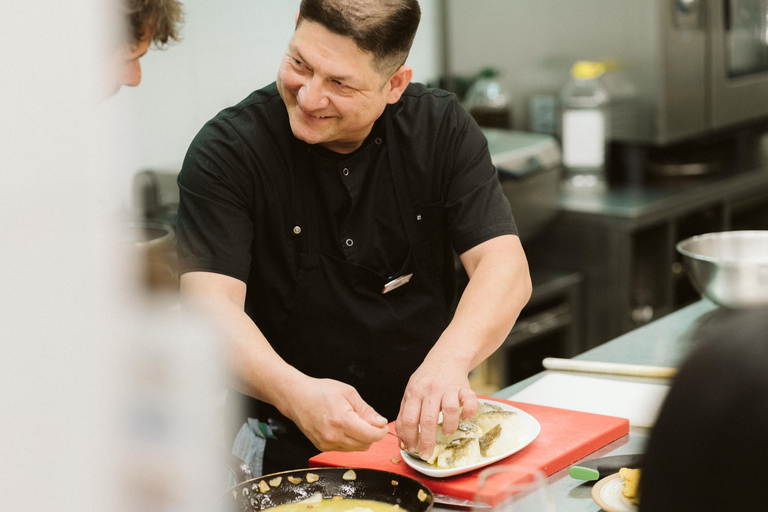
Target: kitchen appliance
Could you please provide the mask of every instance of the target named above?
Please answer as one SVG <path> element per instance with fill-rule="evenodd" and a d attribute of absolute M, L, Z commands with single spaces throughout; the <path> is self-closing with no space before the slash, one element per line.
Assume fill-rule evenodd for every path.
<path fill-rule="evenodd" d="M 694 286 L 704 297 L 721 306 L 737 309 L 768 305 L 768 231 L 733 231 L 697 235 L 679 242 L 676 247 L 678 252 L 683 256 L 684 269 Z"/>
<path fill-rule="evenodd" d="M 503 192 L 509 200 L 521 240 L 526 241 L 534 237 L 555 218 L 558 210 L 557 202 L 561 169 L 561 151 L 555 138 L 544 134 L 489 128 L 483 128 L 487 140 L 493 164 L 497 169 Z"/>
<path fill-rule="evenodd" d="M 700 136 L 717 130 L 768 117 L 768 3 L 764 0 L 556 0 L 538 0 L 466 2 L 462 0 L 446 0 L 448 45 L 445 49 L 452 73 L 471 73 L 480 62 L 500 68 L 515 93 L 515 128 L 526 128 L 525 112 L 531 95 L 547 93 L 554 95 L 567 82 L 570 66 L 578 60 L 607 60 L 612 66 L 604 81 L 613 99 L 611 129 L 614 140 L 660 145 Z M 488 53 L 489 47 L 510 49 L 503 51 Z"/>

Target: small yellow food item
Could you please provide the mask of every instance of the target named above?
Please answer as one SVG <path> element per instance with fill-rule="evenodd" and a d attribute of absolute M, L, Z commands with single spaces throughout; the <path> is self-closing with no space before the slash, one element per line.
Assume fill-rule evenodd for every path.
<path fill-rule="evenodd" d="M 307 473 L 306 478 L 307 482 L 312 483 L 317 481 L 318 479 L 319 481 L 319 477 L 317 474 L 311 473 Z"/>
<path fill-rule="evenodd" d="M 419 489 L 417 496 L 420 501 L 423 502 L 427 499 L 428 495 L 425 493 L 423 489 Z"/>
<path fill-rule="evenodd" d="M 622 494 L 636 504 L 639 504 L 638 488 L 641 474 L 641 469 L 620 468 L 619 473 L 620 477 L 624 479 Z"/>
<path fill-rule="evenodd" d="M 342 475 L 342 479 L 350 481 L 356 479 L 356 473 L 352 470 L 350 469 Z"/>
<path fill-rule="evenodd" d="M 290 476 L 287 477 L 287 478 L 289 482 L 295 485 L 299 484 L 302 480 L 300 477 Z"/>
<path fill-rule="evenodd" d="M 395 480 L 391 480 L 391 485 L 395 486 L 399 485 L 399 482 Z"/>
<path fill-rule="evenodd" d="M 261 493 L 265 493 L 269 491 L 269 487 L 268 483 L 264 480 L 261 480 L 259 483 L 259 489 Z"/>
<path fill-rule="evenodd" d="M 273 487 L 278 487 L 280 484 L 282 480 L 282 477 L 277 477 L 270 480 L 269 481 L 269 485 Z"/>

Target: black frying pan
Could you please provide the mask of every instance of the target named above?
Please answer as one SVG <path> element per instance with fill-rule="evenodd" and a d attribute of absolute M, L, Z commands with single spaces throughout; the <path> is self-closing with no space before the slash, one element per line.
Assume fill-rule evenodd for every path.
<path fill-rule="evenodd" d="M 314 468 L 289 471 L 248 479 L 233 487 L 227 493 L 227 500 L 230 504 L 229 511 L 248 512 L 260 511 L 273 506 L 299 501 L 311 497 L 320 491 L 325 499 L 337 496 L 348 498 L 368 499 L 398 505 L 406 512 L 429 512 L 433 504 L 433 496 L 428 487 L 409 477 L 379 470 L 358 468 Z M 313 482 L 308 481 L 308 474 L 316 475 L 317 479 Z"/>

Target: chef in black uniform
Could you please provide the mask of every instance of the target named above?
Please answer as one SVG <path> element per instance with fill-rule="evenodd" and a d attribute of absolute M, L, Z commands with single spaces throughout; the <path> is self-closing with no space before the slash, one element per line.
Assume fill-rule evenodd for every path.
<path fill-rule="evenodd" d="M 193 140 L 179 176 L 180 198 L 178 228 L 182 294 L 187 307 L 203 307 L 220 326 L 234 374 L 230 398 L 243 412 L 233 427 L 233 453 L 246 460 L 258 474 L 307 466 L 308 458 L 324 450 L 364 450 L 387 433 L 387 421 L 397 418 L 396 429 L 409 446 L 427 457 L 434 447 L 439 412 L 443 414 L 445 433 L 473 415 L 478 405 L 467 374 L 496 349 L 505 338 L 532 292 L 528 269 L 508 202 L 501 191 L 482 132 L 452 94 L 411 83 L 412 69 L 405 64 L 420 18 L 416 0 L 303 0 L 276 81 L 210 120 Z M 455 283 L 453 249 L 459 254 L 470 281 L 453 315 Z"/>

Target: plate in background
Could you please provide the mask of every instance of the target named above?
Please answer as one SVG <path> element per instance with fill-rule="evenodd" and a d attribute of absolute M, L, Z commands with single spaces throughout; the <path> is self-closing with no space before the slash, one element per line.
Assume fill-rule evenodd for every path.
<path fill-rule="evenodd" d="M 623 495 L 623 490 L 624 480 L 619 473 L 615 473 L 600 480 L 593 486 L 591 494 L 594 501 L 606 512 L 635 512 L 639 509 L 637 505 Z"/>

